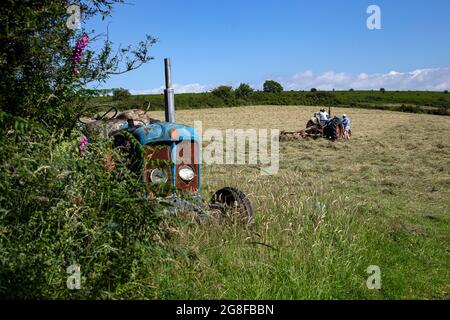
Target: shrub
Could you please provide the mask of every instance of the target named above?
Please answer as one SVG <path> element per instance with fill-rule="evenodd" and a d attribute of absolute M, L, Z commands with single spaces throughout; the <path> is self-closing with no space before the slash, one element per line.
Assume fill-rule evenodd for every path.
<path fill-rule="evenodd" d="M 120 88 L 113 90 L 113 101 L 121 101 L 126 100 L 131 96 L 130 92 L 126 89 Z"/>
<path fill-rule="evenodd" d="M 231 86 L 227 86 L 223 85 L 216 88 L 211 92 L 213 95 L 224 100 L 229 100 L 234 98 L 234 94 L 233 90 Z"/>
<path fill-rule="evenodd" d="M 281 84 L 275 81 L 271 80 L 266 80 L 263 86 L 263 90 L 264 92 L 273 93 L 280 93 L 284 90 Z"/>
<path fill-rule="evenodd" d="M 101 139 L 89 145 L 84 156 L 80 157 L 78 135 L 63 138 L 30 128 L 16 131 L 15 125 L 1 131 L 0 144 L 2 151 L 0 155 L 0 173 L 2 177 L 0 188 L 0 298 L 27 299 L 55 299 L 66 298 L 87 299 L 143 297 L 148 284 L 146 280 L 146 266 L 150 260 L 158 217 L 156 204 L 145 199 L 141 182 L 123 165 L 126 160 L 118 151 L 112 149 L 110 140 Z M 68 290 L 66 284 L 68 276 L 67 268 L 75 263 L 81 267 L 81 290 Z M 110 155 L 118 166 L 111 175 L 104 168 L 105 155 Z"/>
<path fill-rule="evenodd" d="M 157 40 L 148 36 L 134 47 L 127 46 L 115 51 L 109 39 L 95 46 L 98 50 L 93 50 L 92 42 L 100 37 L 93 37 L 89 40 L 89 31 L 85 27 L 86 22 L 97 16 L 107 17 L 111 12 L 115 4 L 123 1 L 114 0 L 77 1 L 83 14 L 81 29 L 75 31 L 68 28 L 66 24 L 68 19 L 67 8 L 70 2 L 65 0 L 35 2 L 31 1 L 3 1 L 0 16 L 1 25 L 0 30 L 0 109 L 12 115 L 32 118 L 56 129 L 64 129 L 75 120 L 80 106 L 84 105 L 91 92 L 85 89 L 85 84 L 105 80 L 112 74 L 120 74 L 133 70 L 150 61 L 149 49 Z"/>
<path fill-rule="evenodd" d="M 255 91 L 249 85 L 245 83 L 241 83 L 237 89 L 235 90 L 235 94 L 237 98 L 242 99 L 246 99 L 251 96 L 251 94 Z"/>

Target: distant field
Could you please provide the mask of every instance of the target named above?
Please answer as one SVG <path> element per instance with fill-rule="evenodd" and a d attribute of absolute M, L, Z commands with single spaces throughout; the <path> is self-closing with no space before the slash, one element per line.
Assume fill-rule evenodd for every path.
<path fill-rule="evenodd" d="M 258 105 L 302 105 L 373 109 L 408 112 L 413 113 L 422 113 L 446 115 L 450 115 L 450 94 L 443 92 L 405 91 L 355 91 L 315 92 L 292 91 L 288 92 L 276 93 L 255 92 L 244 99 L 233 97 L 222 98 L 210 93 L 176 94 L 176 101 L 177 109 L 193 109 Z M 164 95 L 158 95 L 149 95 L 133 96 L 121 101 L 113 101 L 113 97 L 98 97 L 93 100 L 94 104 L 112 104 L 121 109 L 144 108 L 150 110 L 164 110 Z"/>
<path fill-rule="evenodd" d="M 153 289 L 147 298 L 294 299 L 351 299 L 450 298 L 450 118 L 446 117 L 360 109 L 334 109 L 335 113 L 347 112 L 352 121 L 354 134 L 352 141 L 300 140 L 281 143 L 280 172 L 274 176 L 261 176 L 257 167 L 247 166 L 204 166 L 202 179 L 203 187 L 202 193 L 207 199 L 214 190 L 224 186 L 234 186 L 244 191 L 252 201 L 257 217 L 256 228 L 247 230 L 237 226 L 187 224 L 174 222 L 168 226 L 171 231 L 170 244 L 176 248 L 171 255 L 163 254 L 155 259 L 148 280 Z M 202 120 L 204 128 L 278 128 L 282 130 L 302 129 L 316 107 L 284 106 L 252 106 L 247 108 L 187 110 L 177 112 L 177 121 L 192 125 L 194 120 Z M 382 290 L 368 290 L 366 285 L 368 265 L 379 265 L 382 275 Z M 151 112 L 152 117 L 163 118 L 163 112 Z"/>

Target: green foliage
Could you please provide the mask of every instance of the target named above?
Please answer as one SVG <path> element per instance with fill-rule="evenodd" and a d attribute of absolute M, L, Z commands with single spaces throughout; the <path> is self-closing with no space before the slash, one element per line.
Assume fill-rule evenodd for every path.
<path fill-rule="evenodd" d="M 385 93 L 386 92 L 385 88 L 380 88 L 380 92 Z"/>
<path fill-rule="evenodd" d="M 96 142 L 90 144 L 84 156 L 80 156 L 78 150 L 78 135 L 66 139 L 48 134 L 29 131 L 26 135 L 10 126 L 1 131 L 0 144 L 2 149 L 0 171 L 2 178 L 0 186 L 0 297 L 44 299 L 73 298 L 91 299 L 106 298 L 125 298 L 136 294 L 135 290 L 149 290 L 146 265 L 155 246 L 152 240 L 156 234 L 156 227 L 159 218 L 156 212 L 160 211 L 155 203 L 145 199 L 143 185 L 124 165 L 127 160 L 112 145 L 111 140 L 98 138 Z M 80 265 L 82 277 L 81 290 L 68 290 L 66 286 L 67 274 L 65 269 L 74 264 Z M 105 155 L 111 155 L 117 166 L 115 171 L 110 175 L 104 167 Z"/>
<path fill-rule="evenodd" d="M 263 90 L 264 92 L 273 93 L 280 93 L 284 90 L 281 84 L 275 81 L 271 80 L 266 80 L 263 86 Z"/>
<path fill-rule="evenodd" d="M 81 0 L 69 2 L 65 0 L 46 0 L 37 2 L 29 1 L 3 1 L 0 15 L 0 109 L 14 116 L 32 118 L 51 127 L 65 130 L 76 120 L 76 111 L 87 103 L 86 98 L 91 95 L 91 91 L 83 89 L 87 83 L 94 81 L 103 81 L 111 75 L 123 73 L 137 68 L 150 60 L 148 49 L 156 40 L 148 36 L 134 47 L 125 47 L 116 54 L 112 44 L 107 38 L 96 53 L 88 47 L 84 50 L 82 62 L 77 66 L 72 58 L 75 43 L 84 33 L 88 33 L 83 27 L 77 31 L 70 30 L 66 25 L 69 16 L 66 11 L 69 4 L 78 4 L 81 8 L 83 24 L 97 15 L 108 16 L 117 2 L 121 4 L 122 0 Z M 102 38 L 90 33 L 91 43 Z M 78 71 L 74 71 L 75 65 Z"/>
<path fill-rule="evenodd" d="M 130 92 L 126 89 L 123 88 L 113 89 L 113 101 L 119 101 L 126 100 L 131 96 Z"/>
<path fill-rule="evenodd" d="M 0 298 L 22 298 L 45 299 L 74 298 L 86 299 L 143 297 L 150 287 L 146 279 L 148 262 L 155 247 L 152 238 L 161 236 L 157 230 L 159 206 L 145 198 L 141 177 L 128 169 L 126 156 L 112 147 L 112 141 L 99 138 L 92 142 L 83 156 L 79 155 L 79 135 L 73 133 L 78 111 L 89 107 L 89 98 L 109 92 L 84 89 L 92 81 L 103 81 L 112 75 L 131 71 L 151 60 L 148 49 L 155 43 L 155 39 L 148 36 L 134 47 L 129 46 L 117 51 L 113 49 L 113 44 L 106 38 L 98 51 L 91 50 L 89 46 L 84 50 L 81 62 L 74 58 L 73 51 L 76 41 L 87 32 L 83 26 L 92 17 L 110 15 L 114 5 L 124 0 L 77 0 L 69 2 L 65 0 L 5 1 L 0 12 L 0 150 L 0 260 Z M 69 4 L 79 4 L 82 14 L 82 28 L 76 32 L 67 28 L 66 23 L 69 16 L 66 11 Z M 66 286 L 67 268 L 75 264 L 80 265 L 82 277 L 81 290 L 69 291 Z M 89 33 L 91 44 L 103 36 Z M 117 168 L 110 173 L 106 165 L 109 161 Z"/>
<path fill-rule="evenodd" d="M 314 93 L 318 91 L 316 88 L 311 88 L 310 92 L 313 92 Z"/>
<path fill-rule="evenodd" d="M 247 99 L 252 95 L 254 91 L 253 88 L 251 88 L 249 84 L 243 83 L 241 83 L 238 88 L 236 88 L 235 92 L 236 98 L 241 99 Z"/>
<path fill-rule="evenodd" d="M 230 101 L 230 100 L 234 99 L 234 94 L 233 90 L 231 86 L 226 86 L 222 85 L 224 86 L 220 86 L 214 89 L 211 93 L 215 96 L 226 101 Z"/>

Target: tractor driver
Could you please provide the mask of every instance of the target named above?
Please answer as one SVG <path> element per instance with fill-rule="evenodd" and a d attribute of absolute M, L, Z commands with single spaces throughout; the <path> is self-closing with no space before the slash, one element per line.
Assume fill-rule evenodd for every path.
<path fill-rule="evenodd" d="M 315 118 L 317 116 L 319 116 L 319 120 L 321 125 L 324 126 L 327 122 L 329 119 L 329 115 L 323 107 L 321 110 L 320 108 L 320 112 L 314 114 Z"/>

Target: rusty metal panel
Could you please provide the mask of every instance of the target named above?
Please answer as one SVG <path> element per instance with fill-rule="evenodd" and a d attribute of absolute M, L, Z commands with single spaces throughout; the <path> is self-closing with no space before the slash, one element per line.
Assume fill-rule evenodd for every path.
<path fill-rule="evenodd" d="M 198 158 L 199 147 L 197 142 L 192 141 L 181 141 L 177 146 L 177 154 L 176 179 L 176 188 L 180 190 L 196 193 L 199 188 L 199 169 Z M 195 175 L 193 180 L 189 182 L 185 182 L 180 178 L 178 173 L 181 168 L 186 165 L 190 166 L 193 170 Z"/>
<path fill-rule="evenodd" d="M 153 160 L 170 160 L 170 145 L 156 145 L 154 146 L 145 146 L 144 150 L 145 164 L 144 173 L 144 177 L 148 194 L 153 194 L 150 188 L 151 183 L 150 174 L 152 170 L 157 168 L 150 162 Z M 162 168 L 167 174 L 169 183 L 171 180 L 171 173 L 170 166 L 164 167 L 166 168 Z"/>

